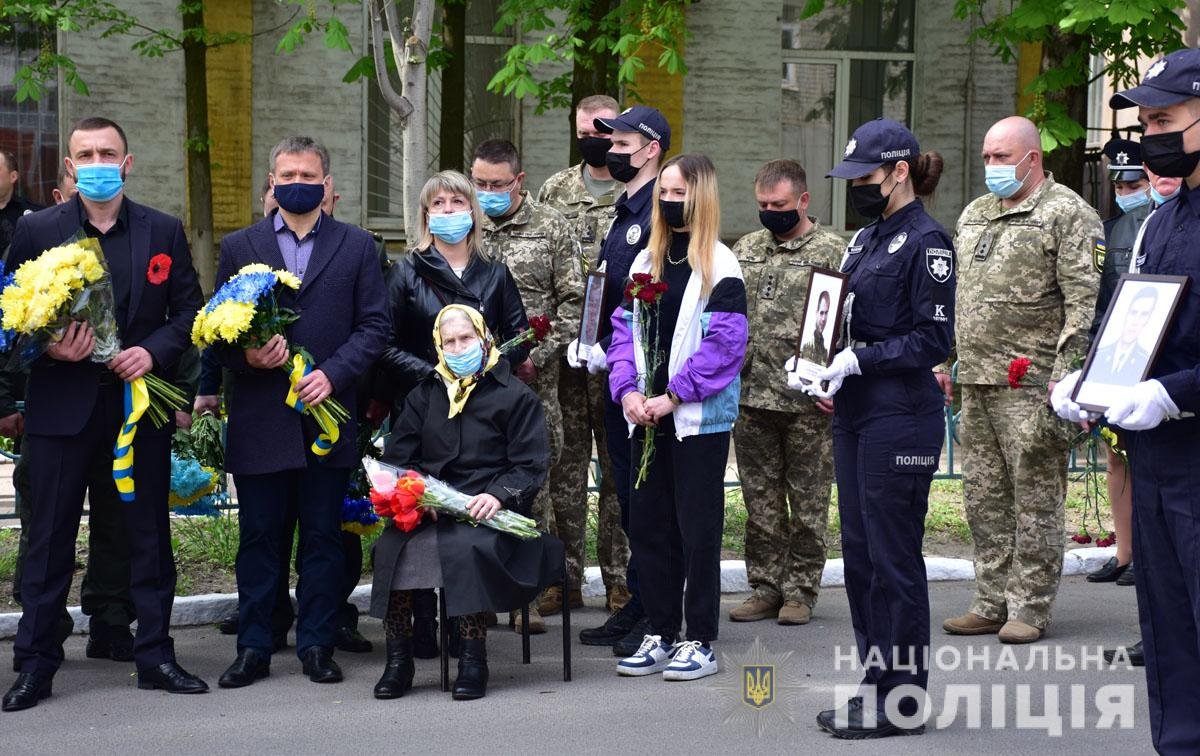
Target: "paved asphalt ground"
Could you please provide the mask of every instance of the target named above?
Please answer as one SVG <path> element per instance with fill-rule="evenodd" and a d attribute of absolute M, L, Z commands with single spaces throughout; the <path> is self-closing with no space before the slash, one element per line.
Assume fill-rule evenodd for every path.
<path fill-rule="evenodd" d="M 833 706 L 834 686 L 858 682 L 856 671 L 835 669 L 834 647 L 853 644 L 844 590 L 825 589 L 810 626 L 785 628 L 770 622 L 735 624 L 723 620 L 718 650 L 726 661 L 719 675 L 688 683 L 666 683 L 659 678 L 619 679 L 607 649 L 575 645 L 574 682 L 561 681 L 559 619 L 551 618 L 549 634 L 533 637 L 533 664 L 521 666 L 519 636 L 499 629 L 490 633 L 491 683 L 486 700 L 456 703 L 438 689 L 436 660 L 418 661 L 416 689 L 400 700 L 376 701 L 370 694 L 382 666 L 382 628 L 378 621 L 364 617 L 363 632 L 378 645 L 375 654 L 337 656 L 348 678 L 339 685 L 315 685 L 302 676 L 292 650 L 276 656 L 271 677 L 248 688 L 231 691 L 216 689 L 216 679 L 234 656 L 234 641 L 209 627 L 179 628 L 175 634 L 178 656 L 186 668 L 204 677 L 214 690 L 203 696 L 177 696 L 137 690 L 132 665 L 86 659 L 81 635 L 67 641 L 67 661 L 56 677 L 53 697 L 31 711 L 0 715 L 0 749 L 6 754 L 47 753 L 127 754 L 202 753 L 551 753 L 774 753 L 1005 754 L 1134 754 L 1151 752 L 1143 670 L 1125 668 L 1054 671 L 1055 649 L 1078 658 L 1081 647 L 1112 646 L 1137 637 L 1134 590 L 1068 578 L 1060 591 L 1051 632 L 1038 646 L 1047 646 L 1051 668 L 1024 671 L 1030 647 L 1016 648 L 1020 671 L 969 669 L 932 672 L 930 689 L 939 712 L 947 684 L 983 686 L 982 726 L 969 727 L 963 706 L 954 722 L 920 736 L 861 743 L 834 741 L 814 726 L 815 712 Z M 981 656 L 987 648 L 994 667 L 1002 646 L 993 638 L 951 638 L 940 631 L 941 618 L 966 610 L 973 583 L 943 583 L 931 585 L 935 654 L 948 666 L 956 649 L 964 660 L 968 647 Z M 741 701 L 741 666 L 756 638 L 776 664 L 775 701 L 757 712 Z M 1016 727 L 1020 684 L 1032 687 L 1032 714 L 1043 714 L 1045 685 L 1057 685 L 1063 735 Z M 1131 729 L 1096 729 L 1099 712 L 1091 701 L 1101 686 L 1127 685 L 1134 701 Z M 1071 685 L 1082 685 L 1088 704 L 1073 729 Z M 601 610 L 590 608 L 573 613 L 575 629 L 603 621 Z M 993 685 L 1007 686 L 1000 726 L 993 727 Z M 7 670 L 12 643 L 0 642 L 0 656 Z M 738 604 L 742 596 L 726 596 L 724 611 Z"/>

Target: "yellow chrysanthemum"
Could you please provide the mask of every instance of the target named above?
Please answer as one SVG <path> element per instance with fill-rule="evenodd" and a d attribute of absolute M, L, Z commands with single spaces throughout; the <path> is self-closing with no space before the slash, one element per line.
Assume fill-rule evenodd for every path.
<path fill-rule="evenodd" d="M 294 290 L 298 290 L 301 285 L 301 280 L 296 276 L 290 272 L 283 270 L 279 271 L 274 271 L 278 281 L 285 286 Z"/>
<path fill-rule="evenodd" d="M 221 302 L 212 311 L 199 313 L 193 325 L 193 342 L 201 348 L 219 342 L 235 344 L 248 328 L 256 310 L 252 304 L 232 301 Z"/>
<path fill-rule="evenodd" d="M 96 244 L 91 242 L 83 244 L 74 243 L 48 249 L 33 260 L 25 262 L 15 271 L 13 283 L 0 294 L 0 307 L 4 311 L 3 326 L 22 333 L 32 333 L 49 325 L 86 285 L 101 279 L 105 271 L 94 248 Z"/>
<path fill-rule="evenodd" d="M 238 271 L 237 275 L 259 272 L 272 272 L 271 268 L 265 264 L 261 263 L 252 263 L 244 266 Z"/>

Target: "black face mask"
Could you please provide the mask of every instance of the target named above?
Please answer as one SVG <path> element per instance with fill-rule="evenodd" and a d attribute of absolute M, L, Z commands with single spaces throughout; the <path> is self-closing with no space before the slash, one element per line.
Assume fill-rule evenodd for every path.
<path fill-rule="evenodd" d="M 659 199 L 659 208 L 660 214 L 669 227 L 676 230 L 687 226 L 684 210 L 684 202 L 680 201 L 670 201 Z"/>
<path fill-rule="evenodd" d="M 596 137 L 583 137 L 577 139 L 580 154 L 587 165 L 597 168 L 606 166 L 606 156 L 611 146 L 611 139 Z"/>
<path fill-rule="evenodd" d="M 796 227 L 802 221 L 798 208 L 784 211 L 772 210 L 759 210 L 760 223 L 775 236 L 783 236 Z"/>
<path fill-rule="evenodd" d="M 614 153 L 610 150 L 605 157 L 605 163 L 614 179 L 622 183 L 628 183 L 636 177 L 642 166 L 634 166 L 630 163 L 632 157 L 648 147 L 652 142 L 648 143 L 633 153 L 628 154 Z"/>
<path fill-rule="evenodd" d="M 1143 159 L 1145 165 L 1156 174 L 1167 177 L 1185 178 L 1190 176 L 1200 162 L 1200 152 L 1186 152 L 1184 148 L 1183 134 L 1199 122 L 1199 118 L 1183 130 L 1153 135 L 1144 135 L 1141 140 Z"/>
<path fill-rule="evenodd" d="M 849 187 L 849 199 L 852 206 L 859 214 L 867 218 L 877 218 L 882 215 L 895 188 L 895 184 L 886 196 L 881 193 L 882 182 L 878 184 L 854 185 Z"/>

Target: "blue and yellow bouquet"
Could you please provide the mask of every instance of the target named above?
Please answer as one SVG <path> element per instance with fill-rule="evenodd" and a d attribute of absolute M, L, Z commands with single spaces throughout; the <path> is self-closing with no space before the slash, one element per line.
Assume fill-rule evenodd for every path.
<path fill-rule="evenodd" d="M 214 492 L 218 488 L 219 474 L 216 470 L 202 465 L 195 459 L 185 458 L 171 454 L 171 476 L 168 503 L 172 510 L 187 507 Z"/>
<path fill-rule="evenodd" d="M 276 293 L 280 286 L 297 290 L 302 282 L 288 271 L 274 270 L 263 263 L 246 265 L 221 286 L 198 314 L 193 324 L 192 341 L 200 350 L 218 343 L 245 349 L 261 347 L 274 335 L 283 335 L 286 327 L 299 318 L 293 311 L 279 305 Z M 322 431 L 311 447 L 317 457 L 327 454 L 340 437 L 339 424 L 350 419 L 345 407 L 332 396 L 316 406 L 303 404 L 296 395 L 296 385 L 313 367 L 313 359 L 301 348 L 291 345 L 291 361 L 282 368 L 289 376 L 290 388 L 284 402 L 296 410 L 311 417 Z"/>

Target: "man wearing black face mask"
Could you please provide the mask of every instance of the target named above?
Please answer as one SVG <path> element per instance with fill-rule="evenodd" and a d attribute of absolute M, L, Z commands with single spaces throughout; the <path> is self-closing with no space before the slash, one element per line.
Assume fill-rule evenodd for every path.
<path fill-rule="evenodd" d="M 648 241 L 655 181 L 664 154 L 670 146 L 670 127 L 665 117 L 655 108 L 639 105 L 626 110 L 614 118 L 595 118 L 594 125 L 597 130 L 611 134 L 612 144 L 606 157 L 606 163 L 614 179 L 626 185 L 617 205 L 616 215 L 603 240 L 598 258 L 592 264 L 605 266 L 606 285 L 600 325 L 600 342 L 580 355 L 577 342 L 568 347 L 568 363 L 577 368 L 585 364 L 593 374 L 607 370 L 605 354 L 611 339 L 611 313 L 619 307 L 632 261 Z M 583 643 L 591 645 L 613 645 L 614 654 L 621 657 L 632 656 L 650 629 L 638 596 L 635 555 L 631 555 L 626 577 L 632 600 L 603 626 L 582 631 L 580 637 Z M 628 428 L 622 408 L 604 391 L 604 420 L 608 453 L 612 460 L 617 497 L 620 502 L 622 527 L 627 535 L 629 498 L 632 485 Z"/>
<path fill-rule="evenodd" d="M 1200 341 L 1200 298 L 1195 294 L 1200 274 L 1200 260 L 1195 253 L 1195 240 L 1200 237 L 1200 81 L 1200 50 L 1184 49 L 1170 54 L 1152 64 L 1138 87 L 1114 95 L 1109 104 L 1115 109 L 1137 106 L 1145 131 L 1141 142 L 1144 165 L 1156 174 L 1185 179 L 1177 199 L 1163 206 L 1145 222 L 1138 259 L 1141 274 L 1188 275 L 1192 292 L 1184 295 L 1147 380 L 1132 387 L 1126 399 L 1106 411 L 1108 421 L 1124 429 L 1132 480 L 1134 524 L 1133 560 L 1138 564 L 1137 592 L 1145 661 L 1153 747 L 1161 754 L 1200 754 L 1200 724 L 1194 714 L 1200 710 L 1200 647 L 1197 643 L 1200 597 L 1194 589 L 1200 579 L 1200 526 L 1195 515 L 1200 505 L 1194 470 L 1200 451 Z"/>
<path fill-rule="evenodd" d="M 799 625 L 808 623 L 817 598 L 826 552 L 825 543 L 830 487 L 833 479 L 829 402 L 818 402 L 785 386 L 779 367 L 795 354 L 812 266 L 837 269 L 845 244 L 839 236 L 821 227 L 815 218 L 806 214 L 809 202 L 805 170 L 793 160 L 782 159 L 766 163 L 756 175 L 755 192 L 762 229 L 742 237 L 733 247 L 745 279 L 750 340 L 743 369 L 739 420 L 733 432 L 747 511 L 745 555 L 752 595 L 728 614 L 733 621 L 756 621 L 775 617 L 780 625 Z"/>

